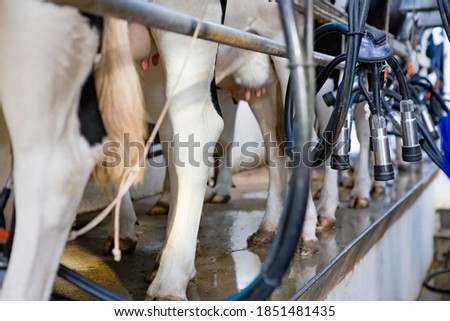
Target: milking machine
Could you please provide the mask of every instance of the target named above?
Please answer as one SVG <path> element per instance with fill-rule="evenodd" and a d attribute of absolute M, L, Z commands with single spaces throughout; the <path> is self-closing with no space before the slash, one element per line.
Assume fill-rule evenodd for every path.
<path fill-rule="evenodd" d="M 387 125 L 387 120 L 391 120 L 402 138 L 402 159 L 407 162 L 415 162 L 422 159 L 422 149 L 426 152 L 432 161 L 441 168 L 442 164 L 442 153 L 438 147 L 439 132 L 436 125 L 442 117 L 448 113 L 448 109 L 444 101 L 426 78 L 419 76 L 412 76 L 407 82 L 399 63 L 387 42 L 386 33 L 382 31 L 369 29 L 365 31 L 360 28 L 360 48 L 355 59 L 358 63 L 354 75 L 358 75 L 358 88 L 368 104 L 371 114 L 369 119 L 371 148 L 374 156 L 374 180 L 385 181 L 394 179 L 394 171 L 391 161 Z M 338 170 L 344 170 L 349 168 L 350 135 L 352 118 L 350 107 L 342 108 L 343 102 L 338 100 L 344 90 L 351 92 L 352 88 L 346 81 L 344 72 L 344 80 L 339 86 L 336 98 L 328 93 L 323 98 L 328 105 L 333 105 L 333 112 L 327 127 L 311 156 L 311 166 L 319 166 L 331 155 L 331 167 Z M 351 28 L 343 23 L 332 22 L 321 26 L 315 30 L 315 41 L 327 33 L 335 32 L 346 36 L 353 35 L 355 31 L 350 32 Z M 316 78 L 317 87 L 316 94 L 339 63 L 348 60 L 348 50 L 334 58 Z M 292 137 L 291 121 L 287 118 L 292 117 L 291 101 L 287 98 L 286 105 L 286 135 L 289 141 Z M 395 100 L 394 109 L 384 101 L 388 98 Z M 391 69 L 389 89 L 386 74 L 387 66 Z M 292 144 L 288 146 L 288 155 L 293 156 Z M 425 94 L 430 97 L 427 104 L 422 103 Z M 352 98 L 347 103 L 352 104 Z M 389 90 L 385 97 L 385 90 Z"/>
<path fill-rule="evenodd" d="M 319 166 L 327 160 L 330 156 L 343 128 L 347 118 L 347 114 L 352 104 L 351 100 L 353 89 L 353 84 L 356 72 L 358 55 L 365 29 L 365 22 L 367 17 L 370 1 L 349 1 L 348 25 L 336 23 L 328 24 L 319 28 L 315 32 L 315 42 L 329 32 L 338 32 L 345 35 L 347 39 L 346 48 L 345 66 L 342 81 L 336 96 L 336 100 L 330 120 L 325 130 L 321 135 L 317 144 L 310 154 L 309 158 L 311 161 L 310 166 L 315 167 Z M 346 159 L 341 157 L 334 159 L 339 160 Z M 320 89 L 318 85 L 317 91 Z M 337 56 L 343 59 L 343 57 Z"/>
<path fill-rule="evenodd" d="M 437 164 L 442 155 L 435 142 L 435 134 L 431 134 L 432 123 L 436 126 L 435 119 L 428 117 L 423 123 L 417 119 L 415 102 L 411 100 L 408 88 L 400 67 L 387 43 L 386 34 L 366 29 L 365 24 L 370 1 L 350 0 L 349 7 L 348 24 L 338 23 L 326 24 L 313 31 L 313 0 L 306 0 L 304 34 L 301 38 L 292 0 L 278 0 L 287 45 L 203 21 L 199 37 L 205 39 L 277 56 L 288 57 L 291 72 L 286 101 L 286 134 L 288 142 L 288 154 L 294 161 L 287 199 L 272 247 L 260 273 L 248 287 L 232 296 L 228 300 L 266 300 L 279 285 L 296 251 L 303 225 L 309 186 L 310 168 L 323 164 L 330 156 L 333 168 L 343 170 L 348 168 L 353 103 L 365 99 L 369 105 L 371 113 L 370 122 L 372 146 L 375 158 L 375 178 L 379 180 L 391 180 L 394 174 L 390 158 L 386 124 L 386 118 L 392 121 L 403 139 L 403 160 L 416 161 L 422 158 L 420 145 Z M 185 34 L 192 35 L 199 20 L 183 14 L 176 15 L 151 3 L 98 0 L 51 0 L 56 3 L 70 5 L 92 14 L 103 15 L 106 11 L 109 15 L 146 25 Z M 335 68 L 344 68 L 343 77 L 336 96 L 328 96 L 329 103 L 333 105 L 333 112 L 326 129 L 311 152 L 299 154 L 310 140 L 312 119 L 311 115 L 315 95 Z M 314 61 L 317 56 L 313 52 L 313 42 L 329 32 L 338 32 L 346 36 L 346 52 L 328 60 L 325 68 L 314 81 Z M 58 274 L 87 292 L 103 300 L 127 300 L 61 265 Z M 395 75 L 397 85 L 385 92 L 383 76 L 386 65 L 390 66 Z M 427 86 L 426 82 L 416 78 L 416 86 Z M 353 87 L 356 74 L 359 78 L 357 86 Z M 445 102 L 440 108 L 444 110 Z"/>

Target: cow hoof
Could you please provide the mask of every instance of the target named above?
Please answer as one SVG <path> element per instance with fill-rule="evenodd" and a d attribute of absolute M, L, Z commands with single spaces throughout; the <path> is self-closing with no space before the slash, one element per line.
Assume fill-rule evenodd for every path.
<path fill-rule="evenodd" d="M 157 297 L 148 295 L 146 295 L 145 301 L 188 301 L 184 298 L 172 295 L 165 296 L 161 297 Z"/>
<path fill-rule="evenodd" d="M 384 194 L 385 192 L 385 187 L 377 185 L 372 188 L 371 193 L 375 195 L 380 195 L 380 196 Z"/>
<path fill-rule="evenodd" d="M 345 188 L 350 189 L 354 187 L 354 179 L 349 179 L 347 180 L 343 180 L 340 185 Z"/>
<path fill-rule="evenodd" d="M 319 252 L 319 242 L 316 240 L 312 240 L 308 241 L 301 241 L 298 249 L 301 256 L 311 256 Z"/>
<path fill-rule="evenodd" d="M 408 165 L 402 163 L 398 165 L 398 168 L 399 172 L 407 173 L 412 171 L 412 167 Z"/>
<path fill-rule="evenodd" d="M 348 206 L 348 208 L 358 209 L 367 208 L 369 207 L 370 203 L 369 199 L 365 197 L 352 196 L 349 201 Z"/>
<path fill-rule="evenodd" d="M 321 189 L 320 188 L 314 193 L 313 198 L 315 200 L 319 200 L 320 198 L 321 193 Z"/>
<path fill-rule="evenodd" d="M 335 228 L 336 220 L 332 218 L 318 215 L 318 220 L 317 229 L 319 230 Z"/>
<path fill-rule="evenodd" d="M 223 193 L 214 193 L 211 197 L 206 200 L 207 203 L 221 204 L 225 204 L 228 203 L 231 198 L 231 195 L 226 193 L 222 194 Z"/>
<path fill-rule="evenodd" d="M 127 237 L 125 238 L 120 238 L 119 241 L 119 247 L 121 251 L 122 255 L 127 255 L 132 254 L 135 250 L 137 245 L 137 241 L 131 239 L 131 238 Z M 103 254 L 106 255 L 112 255 L 112 251 L 114 247 L 114 240 L 110 235 L 104 244 L 103 250 Z"/>
<path fill-rule="evenodd" d="M 149 273 L 145 276 L 145 282 L 149 284 L 154 280 L 157 274 L 159 267 L 159 263 L 155 263 L 155 264 L 151 269 Z"/>
<path fill-rule="evenodd" d="M 268 245 L 272 244 L 275 234 L 275 232 L 266 231 L 264 230 L 259 230 L 253 234 L 247 240 L 249 248 L 261 246 Z"/>
<path fill-rule="evenodd" d="M 169 213 L 169 209 L 170 205 L 166 202 L 162 201 L 158 201 L 154 206 L 147 211 L 147 214 L 152 216 L 161 215 L 166 215 Z"/>

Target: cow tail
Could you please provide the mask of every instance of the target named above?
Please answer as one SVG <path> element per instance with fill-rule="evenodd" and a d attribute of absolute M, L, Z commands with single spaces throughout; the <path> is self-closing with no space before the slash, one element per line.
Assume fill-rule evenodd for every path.
<path fill-rule="evenodd" d="M 96 86 L 100 110 L 108 138 L 107 145 L 103 145 L 103 160 L 95 167 L 93 175 L 95 180 L 100 186 L 105 187 L 118 184 L 127 169 L 139 164 L 138 174 L 135 183 L 140 181 L 143 177 L 144 165 L 144 146 L 147 135 L 147 127 L 145 121 L 145 116 L 143 96 L 138 74 L 131 53 L 128 32 L 128 26 L 127 21 L 109 17 L 105 19 L 102 43 L 101 57 L 95 69 Z"/>

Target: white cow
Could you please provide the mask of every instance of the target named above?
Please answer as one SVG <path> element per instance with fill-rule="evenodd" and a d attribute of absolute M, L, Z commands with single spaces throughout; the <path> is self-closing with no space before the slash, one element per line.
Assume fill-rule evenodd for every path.
<path fill-rule="evenodd" d="M 210 85 L 213 75 L 217 51 L 217 44 L 200 40 L 190 49 L 192 38 L 185 36 L 151 28 L 151 38 L 147 36 L 146 47 L 140 42 L 132 46 L 136 61 L 143 62 L 141 76 L 147 108 L 152 119 L 157 119 L 166 98 L 171 97 L 171 105 L 159 133 L 162 141 L 172 142 L 175 136 L 181 144 L 192 140 L 200 145 L 192 150 L 178 146 L 165 150 L 165 154 L 168 159 L 172 202 L 164 247 L 160 256 L 158 272 L 147 292 L 150 299 L 186 299 L 186 288 L 188 283 L 195 275 L 195 254 L 197 237 L 204 196 L 209 169 L 204 160 L 203 146 L 212 142 L 216 142 L 223 128 L 223 121 L 211 103 Z M 219 2 L 198 1 L 184 5 L 178 1 L 154 1 L 173 9 L 182 11 L 209 21 L 220 22 L 221 10 Z M 134 37 L 141 39 L 136 34 L 146 34 L 138 28 Z M 182 65 L 187 61 L 185 69 Z M 145 60 L 153 62 L 146 64 Z"/>
<path fill-rule="evenodd" d="M 216 81 L 219 87 L 230 92 L 234 100 L 244 99 L 248 101 L 259 124 L 267 146 L 278 145 L 284 141 L 283 126 L 282 128 L 283 109 L 289 72 L 286 59 L 264 55 L 227 46 L 220 45 L 216 67 Z M 284 37 L 276 3 L 228 0 L 224 24 L 228 26 L 279 41 L 284 43 Z M 265 156 L 273 163 L 269 167 L 270 180 L 266 210 L 264 217 L 258 230 L 251 238 L 251 244 L 258 244 L 271 242 L 278 226 L 279 218 L 283 207 L 287 189 L 288 171 L 286 167 L 288 160 L 286 155 L 278 148 L 268 148 Z M 234 122 L 236 114 L 236 107 L 228 95 L 219 95 L 221 108 L 223 112 L 226 127 L 219 141 L 225 147 L 231 142 L 234 129 Z M 317 239 L 315 232 L 317 217 L 310 194 L 310 200 L 303 237 L 303 248 L 305 253 L 317 252 Z M 229 198 L 229 190 L 232 184 L 231 177 L 231 170 L 225 165 L 231 162 L 227 161 L 220 167 L 219 176 L 213 196 L 208 197 L 222 201 Z M 169 185 L 166 180 L 163 193 L 154 208 L 150 210 L 150 214 L 163 214 L 167 211 L 170 200 Z M 281 88 L 281 95 L 277 96 L 277 87 Z M 130 238 L 132 235 L 123 235 L 123 238 Z M 127 211 L 134 211 L 130 207 Z"/>
<path fill-rule="evenodd" d="M 58 8 L 54 5 L 28 1 L 6 1 L 0 1 L 0 95 L 2 108 L 11 138 L 14 157 L 14 175 L 17 221 L 14 247 L 1 292 L 1 299 L 18 300 L 40 300 L 49 298 L 61 254 L 85 184 L 97 158 L 98 148 L 94 150 L 80 134 L 77 113 L 77 106 L 81 87 L 92 66 L 99 38 L 76 10 Z M 28 59 L 17 59 L 25 54 Z"/>
<path fill-rule="evenodd" d="M 93 65 L 98 45 L 98 34 L 77 11 L 36 0 L 4 1 L 0 1 L 0 90 L 2 107 L 13 144 L 16 206 L 17 210 L 16 233 L 11 257 L 1 292 L 1 299 L 14 300 L 41 300 L 49 298 L 59 261 L 86 182 L 96 162 L 101 156 L 99 146 L 91 147 L 81 134 L 77 111 L 80 89 Z M 159 30 L 152 30 L 152 37 L 158 49 L 159 57 L 165 76 L 159 82 L 164 94 L 172 97 L 167 122 L 171 131 L 169 139 L 177 134 L 182 142 L 192 135 L 202 146 L 208 142 L 216 141 L 224 124 L 212 105 L 209 91 L 217 49 L 217 44 L 198 40 L 191 49 L 191 38 Z M 203 164 L 195 166 L 189 162 L 189 155 L 181 150 L 169 151 L 183 163 L 170 166 L 173 203 L 165 248 L 161 256 L 159 272 L 148 293 L 154 298 L 185 299 L 186 285 L 195 274 L 194 264 L 196 240 L 208 170 Z M 131 119 L 139 123 L 117 130 L 105 117 L 104 122 L 110 138 L 145 126 L 140 101 L 139 89 L 127 90 L 128 85 L 139 84 L 136 77 L 128 78 L 123 72 L 135 73 L 135 68 L 129 50 L 126 22 L 106 24 L 97 86 L 100 90 L 100 105 L 103 117 L 111 115 L 116 123 Z M 165 3 L 175 9 L 216 22 L 220 21 L 220 3 L 199 0 L 186 3 L 179 1 L 154 1 Z M 116 76 L 122 79 L 121 87 L 112 88 L 107 83 Z M 199 148 L 193 153 L 196 160 L 203 160 L 203 149 Z M 104 106 L 105 102 L 118 103 L 118 109 L 111 113 L 111 106 Z M 118 48 L 123 53 L 128 52 L 127 60 L 119 60 Z M 138 131 L 132 138 L 139 141 L 144 132 Z M 134 98 L 129 107 L 126 98 L 127 94 Z M 117 175 L 103 175 L 108 179 L 121 178 Z M 27 59 L 16 59 L 25 53 Z M 96 175 L 102 181 L 102 171 Z M 108 45 L 108 39 L 117 45 Z M 118 62 L 122 65 L 109 66 Z"/>
<path fill-rule="evenodd" d="M 81 134 L 77 111 L 81 88 L 92 68 L 99 41 L 97 32 L 77 10 L 58 6 L 40 1 L 5 1 L 0 1 L 0 94 L 2 109 L 11 139 L 14 158 L 14 185 L 16 212 L 16 226 L 14 242 L 8 268 L 0 294 L 0 299 L 13 300 L 41 300 L 49 298 L 61 255 L 85 185 L 94 166 L 100 158 L 100 144 L 91 146 Z M 115 108 L 114 104 L 107 106 L 101 101 L 105 113 L 104 123 L 113 139 L 112 129 L 122 132 L 126 130 L 115 126 L 124 125 L 136 128 L 144 128 L 142 117 L 143 109 L 140 100 L 138 79 L 134 69 L 116 65 L 119 60 L 123 63 L 132 59 L 130 54 L 121 56 L 129 50 L 125 50 L 102 62 L 98 74 L 106 88 L 115 79 L 115 75 L 104 74 L 113 64 L 125 83 L 120 83 L 121 108 L 130 108 L 122 121 L 113 126 L 107 114 Z M 127 25 L 111 19 L 105 24 L 114 29 L 107 33 L 111 36 L 118 32 L 122 32 L 104 42 L 104 48 L 109 48 L 112 42 L 122 41 L 123 48 L 127 48 L 128 42 L 122 38 Z M 119 108 L 112 117 L 122 117 Z M 27 59 L 17 59 L 22 55 L 26 55 Z"/>
<path fill-rule="evenodd" d="M 266 146 L 271 146 L 269 139 L 274 143 L 280 143 L 280 128 L 280 120 L 283 116 L 283 110 L 277 103 L 276 91 L 273 87 L 264 95 L 266 86 L 281 86 L 283 102 L 288 76 L 284 59 L 272 57 L 268 65 L 263 63 L 269 57 L 226 46 L 219 46 L 216 79 L 219 86 L 230 91 L 234 100 L 243 99 L 247 100 L 260 126 Z M 238 29 L 248 31 L 274 40 L 285 41 L 279 20 L 271 18 L 276 10 L 275 4 L 267 3 L 229 0 L 224 24 Z M 280 155 L 277 148 L 266 149 L 266 157 L 272 161 L 269 171 L 270 175 L 266 212 L 260 227 L 250 240 L 252 245 L 271 242 L 275 233 L 286 193 L 287 181 L 286 156 Z M 321 197 L 316 210 L 310 196 L 301 246 L 302 254 L 314 254 L 317 250 L 316 224 L 321 228 L 331 228 L 335 223 L 335 212 L 339 204 L 337 172 L 329 167 L 326 167 Z M 363 118 L 363 113 L 359 112 L 356 114 L 358 137 L 361 141 L 360 170 L 357 171 L 356 182 L 352 191 L 352 199 L 350 203 L 352 207 L 367 207 L 370 197 L 371 181 L 368 165 L 368 122 Z M 225 148 L 223 158 L 227 160 L 220 166 L 215 186 L 206 196 L 206 201 L 216 203 L 227 202 L 230 198 L 230 190 L 232 186 L 232 177 L 231 168 L 225 165 L 230 163 L 229 155 Z M 223 146 L 227 146 L 233 139 L 236 108 L 228 96 L 219 95 L 221 108 L 226 126 L 218 142 Z M 318 120 L 318 132 L 323 131 L 328 121 L 332 109 L 325 106 L 322 97 L 323 93 L 333 90 L 332 84 L 327 84 L 317 96 L 316 105 L 316 113 Z M 170 192 L 166 177 L 163 193 L 154 207 L 149 210 L 149 214 L 166 214 L 169 208 Z M 264 80 L 250 86 L 241 83 L 244 76 Z M 279 82 L 273 83 L 274 74 Z M 252 96 L 250 88 L 255 91 Z M 299 16 L 299 24 L 303 17 Z M 273 65 L 273 72 L 269 67 Z"/>

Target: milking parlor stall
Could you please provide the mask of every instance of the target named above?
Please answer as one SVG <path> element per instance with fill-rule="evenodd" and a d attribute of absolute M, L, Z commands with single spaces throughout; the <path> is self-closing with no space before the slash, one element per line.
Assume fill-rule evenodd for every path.
<path fill-rule="evenodd" d="M 0 299 L 18 301 L 141 301 L 145 300 L 234 301 L 440 301 L 449 300 L 450 220 L 450 121 L 448 117 L 450 93 L 450 4 L 444 0 L 335 1 L 165 0 L 152 1 L 82 0 L 1 0 L 0 5 L 0 181 L 2 185 L 0 225 Z"/>

